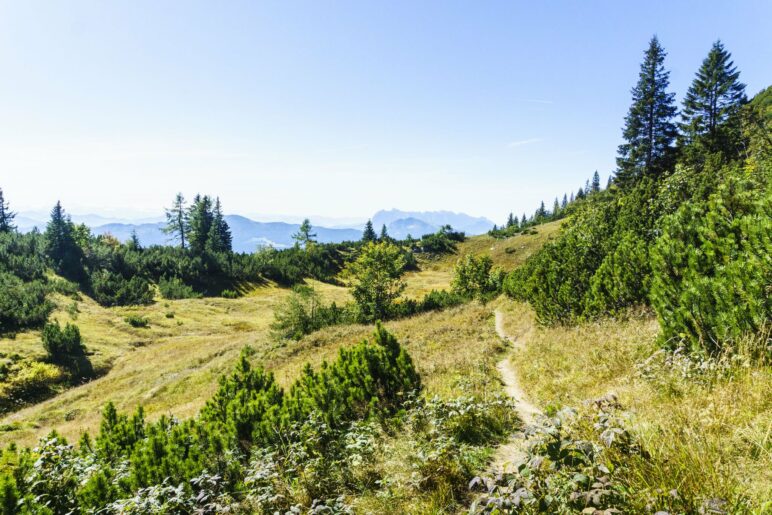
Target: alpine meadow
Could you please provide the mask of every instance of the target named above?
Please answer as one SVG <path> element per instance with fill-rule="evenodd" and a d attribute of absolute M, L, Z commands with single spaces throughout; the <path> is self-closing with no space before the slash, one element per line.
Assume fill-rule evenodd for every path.
<path fill-rule="evenodd" d="M 511 6 L 475 5 L 327 5 L 144 4 L 143 13 L 117 5 L 30 6 L 11 2 L 1 12 L 31 32 L 37 22 L 56 28 L 43 47 L 26 45 L 18 28 L 0 45 L 0 62 L 19 70 L 21 86 L 0 87 L 0 110 L 12 120 L 0 146 L 0 515 L 215 514 L 764 514 L 772 513 L 772 54 L 768 32 L 736 31 L 727 11 L 727 31 L 762 46 L 743 55 L 727 41 L 702 36 L 708 18 L 689 21 L 680 5 L 669 22 L 641 15 L 629 35 L 607 27 L 573 42 L 556 35 L 569 54 L 602 61 L 604 84 L 578 86 L 577 64 L 546 42 L 555 30 L 578 31 L 567 13 L 578 6 Z M 510 38 L 534 37 L 533 57 L 507 62 L 477 54 Z M 504 85 L 529 119 L 498 121 L 508 108 L 487 103 Z M 537 66 L 548 79 L 528 77 L 504 84 L 485 70 Z M 496 149 L 482 141 L 504 125 L 524 135 Z M 46 114 L 32 105 L 82 94 L 88 99 Z M 609 130 L 617 153 L 586 143 L 575 152 L 570 139 L 601 140 Z M 586 19 L 634 15 L 588 3 Z M 538 21 L 511 36 L 509 9 Z M 135 150 L 128 142 L 135 129 L 164 144 Z M 85 58 L 66 70 L 55 62 L 77 47 Z M 195 130 L 213 147 L 177 148 Z M 498 210 L 499 223 L 455 212 Z M 546 97 L 522 89 L 559 78 Z M 763 17 L 769 6 L 742 3 L 740 10 Z M 698 66 L 675 55 L 700 47 Z M 452 56 L 441 53 L 448 40 L 465 47 Z M 235 213 L 279 212 L 284 205 L 293 215 L 241 215 Z M 81 157 L 75 131 L 90 141 Z M 115 71 L 124 83 L 103 91 Z M 513 182 L 489 175 L 503 166 Z M 627 105 L 618 110 L 611 84 Z M 560 123 L 548 118 L 560 101 Z M 412 211 L 379 211 L 398 204 Z M 555 20 L 536 18 L 547 8 Z"/>

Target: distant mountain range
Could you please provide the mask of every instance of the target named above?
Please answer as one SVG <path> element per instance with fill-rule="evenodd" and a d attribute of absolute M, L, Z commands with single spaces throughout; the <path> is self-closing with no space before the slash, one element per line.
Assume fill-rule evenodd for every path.
<path fill-rule="evenodd" d="M 386 225 L 389 235 L 395 238 L 402 239 L 409 235 L 416 237 L 435 232 L 443 225 L 449 224 L 455 229 L 474 235 L 486 232 L 493 226 L 493 222 L 484 218 L 474 217 L 465 214 L 444 211 L 432 212 L 409 212 L 392 209 L 387 211 L 379 211 L 371 218 L 376 231 L 380 234 L 381 226 Z M 278 222 L 260 222 L 238 215 L 226 215 L 226 220 L 230 227 L 233 237 L 233 249 L 238 252 L 254 252 L 258 247 L 269 245 L 278 248 L 290 247 L 294 242 L 291 236 L 298 231 L 300 225 L 296 223 Z M 137 221 L 117 221 L 96 215 L 72 215 L 74 222 L 87 224 L 94 234 L 111 234 L 121 241 L 127 241 L 134 230 L 143 246 L 170 244 L 170 238 L 162 230 L 164 223 L 159 219 L 148 219 Z M 325 243 L 359 240 L 363 229 L 351 227 L 330 227 L 313 226 L 317 241 Z M 45 229 L 46 223 L 38 213 L 20 213 L 14 221 L 21 231 L 29 231 L 36 227 L 41 231 Z"/>

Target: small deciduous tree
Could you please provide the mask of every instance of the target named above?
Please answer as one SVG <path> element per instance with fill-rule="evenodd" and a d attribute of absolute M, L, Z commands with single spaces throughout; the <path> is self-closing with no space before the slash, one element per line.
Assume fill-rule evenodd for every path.
<path fill-rule="evenodd" d="M 345 271 L 351 282 L 351 291 L 357 305 L 360 319 L 365 322 L 370 322 L 387 319 L 392 305 L 404 289 L 406 285 L 400 278 L 407 264 L 400 248 L 389 242 L 371 243 L 366 245 L 357 259 L 349 264 Z"/>

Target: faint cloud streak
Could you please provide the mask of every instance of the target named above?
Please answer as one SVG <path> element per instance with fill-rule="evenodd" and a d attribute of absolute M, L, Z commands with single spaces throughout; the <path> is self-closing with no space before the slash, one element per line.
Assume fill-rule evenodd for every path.
<path fill-rule="evenodd" d="M 507 146 L 509 148 L 514 148 L 534 143 L 540 142 L 543 140 L 540 138 L 528 138 L 530 139 L 518 140 L 510 142 Z"/>

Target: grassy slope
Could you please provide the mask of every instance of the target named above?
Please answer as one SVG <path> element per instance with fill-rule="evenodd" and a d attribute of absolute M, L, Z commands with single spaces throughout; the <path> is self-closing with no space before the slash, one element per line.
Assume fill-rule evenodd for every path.
<path fill-rule="evenodd" d="M 318 363 L 322 357 L 332 357 L 339 346 L 357 341 L 370 333 L 371 328 L 363 326 L 336 327 L 311 335 L 297 344 L 281 346 L 272 341 L 269 328 L 275 305 L 287 294 L 287 290 L 268 285 L 253 290 L 248 296 L 233 300 L 214 298 L 155 302 L 151 307 L 103 308 L 86 297 L 77 303 L 79 312 L 74 321 L 79 327 L 95 368 L 110 369 L 105 376 L 4 417 L 0 421 L 0 447 L 12 441 L 30 446 L 54 428 L 69 439 L 76 439 L 83 430 L 94 430 L 98 427 L 101 407 L 111 399 L 120 410 L 132 410 L 141 403 L 151 419 L 165 412 L 184 418 L 194 415 L 216 388 L 218 377 L 229 370 L 244 345 L 252 345 L 257 351 L 257 358 L 277 373 L 277 378 L 285 385 L 292 381 L 304 362 Z M 497 339 L 488 335 L 490 323 L 479 324 L 484 311 L 476 311 L 474 321 L 464 318 L 471 313 L 463 309 L 440 314 L 430 314 L 388 325 L 405 343 L 430 384 L 433 371 L 449 370 L 455 366 L 478 366 L 488 358 L 475 353 Z M 508 269 L 521 262 L 557 230 L 557 223 L 539 227 L 539 233 L 498 240 L 485 236 L 471 238 L 459 247 L 459 253 L 489 253 L 498 264 Z M 406 295 L 415 297 L 433 289 L 448 288 L 456 256 L 446 256 L 438 260 L 421 263 L 421 271 L 408 274 Z M 38 330 L 17 335 L 15 340 L 0 339 L 0 352 L 42 357 L 43 351 Z M 315 288 L 329 301 L 344 303 L 350 298 L 347 289 L 312 281 Z M 150 328 L 132 328 L 123 320 L 128 313 L 149 317 Z M 455 359 L 446 350 L 454 342 L 463 343 L 461 362 L 450 365 L 442 362 Z M 54 317 L 64 322 L 73 318 L 65 309 L 73 301 L 62 297 Z M 447 385 L 431 390 L 439 393 L 462 390 L 446 378 L 438 381 Z M 467 342 L 488 342 L 469 346 Z M 175 318 L 165 317 L 171 311 Z"/>
<path fill-rule="evenodd" d="M 656 342 L 658 327 L 654 317 L 643 315 L 624 321 L 609 320 L 572 327 L 536 328 L 531 309 L 527 305 L 503 300 L 501 309 L 506 313 L 506 330 L 526 342 L 525 351 L 513 355 L 513 362 L 520 376 L 522 386 L 532 399 L 543 408 L 568 406 L 581 407 L 585 401 L 613 392 L 630 415 L 631 427 L 652 457 L 649 463 L 632 464 L 628 480 L 637 492 L 674 490 L 698 498 L 749 499 L 753 509 L 763 513 L 762 503 L 772 497 L 772 370 L 735 359 L 722 371 L 686 372 L 685 365 L 667 366 Z"/>

